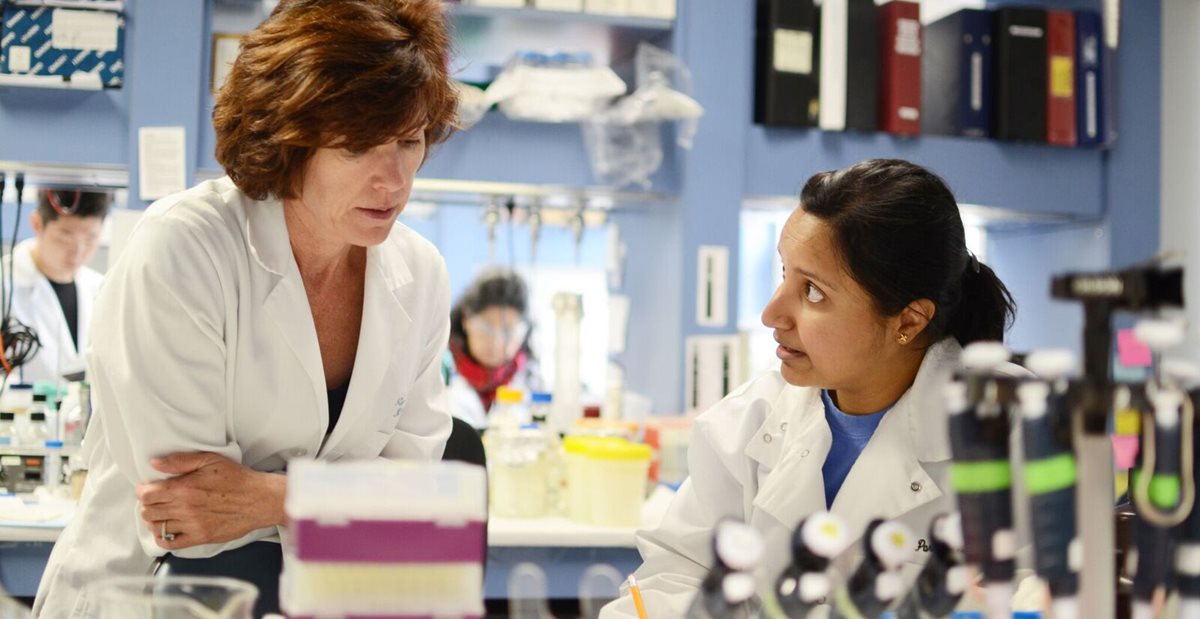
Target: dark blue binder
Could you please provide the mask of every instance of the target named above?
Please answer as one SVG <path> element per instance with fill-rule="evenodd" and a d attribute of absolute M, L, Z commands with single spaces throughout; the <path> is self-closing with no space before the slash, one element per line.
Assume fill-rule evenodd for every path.
<path fill-rule="evenodd" d="M 1078 135 L 1078 146 L 1083 147 L 1097 147 L 1105 143 L 1107 127 L 1105 121 L 1104 96 L 1105 79 L 1104 70 L 1104 45 L 1102 19 L 1099 13 L 1092 11 L 1076 11 L 1076 32 L 1077 36 L 1076 55 L 1076 87 Z"/>
<path fill-rule="evenodd" d="M 992 123 L 992 73 L 993 67 L 992 16 L 989 10 L 963 9 L 925 27 L 923 62 L 923 133 L 988 137 Z"/>

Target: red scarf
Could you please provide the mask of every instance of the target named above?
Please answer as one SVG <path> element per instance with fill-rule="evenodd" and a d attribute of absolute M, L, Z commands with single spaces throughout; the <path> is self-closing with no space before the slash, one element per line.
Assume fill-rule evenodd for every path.
<path fill-rule="evenodd" d="M 453 341 L 449 346 L 455 362 L 457 373 L 463 377 L 473 388 L 481 400 L 485 413 L 489 412 L 495 397 L 495 392 L 499 386 L 507 385 L 525 366 L 527 359 L 527 352 L 522 349 L 510 360 L 501 366 L 494 368 L 485 367 L 476 361 L 466 352 L 465 347 L 461 342 Z"/>

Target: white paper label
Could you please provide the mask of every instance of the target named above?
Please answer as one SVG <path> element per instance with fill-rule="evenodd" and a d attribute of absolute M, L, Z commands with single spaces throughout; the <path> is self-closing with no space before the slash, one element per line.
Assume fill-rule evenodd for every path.
<path fill-rule="evenodd" d="M 725 327 L 728 323 L 728 306 L 727 302 L 728 284 L 729 248 L 725 246 L 700 246 L 698 250 L 697 271 L 696 322 L 698 326 L 711 327 Z"/>
<path fill-rule="evenodd" d="M 983 101 L 983 93 L 982 95 L 983 82 L 982 73 L 983 75 L 982 53 L 976 52 L 971 54 L 971 73 L 970 96 L 970 103 L 971 109 L 977 112 L 982 109 Z"/>
<path fill-rule="evenodd" d="M 773 47 L 774 51 L 773 64 L 774 70 L 780 72 L 807 75 L 812 74 L 812 62 L 813 40 L 811 32 L 779 28 L 774 31 Z"/>
<path fill-rule="evenodd" d="M 29 71 L 32 57 L 31 48 L 27 46 L 12 46 L 9 50 L 9 72 L 14 73 L 24 73 Z"/>
<path fill-rule="evenodd" d="M 1086 133 L 1089 138 L 1095 138 L 1098 133 L 1097 104 L 1096 72 L 1092 71 L 1088 71 L 1085 75 L 1085 90 L 1086 104 L 1085 108 L 1086 120 Z"/>
<path fill-rule="evenodd" d="M 53 46 L 58 49 L 76 49 L 103 52 L 113 51 L 117 49 L 119 25 L 117 13 L 106 11 L 55 9 L 52 18 L 52 36 Z"/>
<path fill-rule="evenodd" d="M 139 132 L 139 148 L 138 153 L 139 175 L 139 196 L 141 200 L 154 200 L 186 189 L 186 136 L 184 127 L 140 127 Z"/>
<path fill-rule="evenodd" d="M 1009 34 L 1015 37 L 1030 38 L 1042 38 L 1044 35 L 1044 31 L 1041 27 L 1013 25 L 1009 27 Z"/>
<path fill-rule="evenodd" d="M 900 55 L 920 57 L 921 53 L 921 26 L 918 20 L 900 18 L 897 21 L 897 32 L 895 42 L 895 52 Z"/>

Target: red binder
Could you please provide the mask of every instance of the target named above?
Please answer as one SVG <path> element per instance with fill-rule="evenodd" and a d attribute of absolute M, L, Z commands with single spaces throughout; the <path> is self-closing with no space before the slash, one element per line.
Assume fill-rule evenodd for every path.
<path fill-rule="evenodd" d="M 1058 146 L 1075 147 L 1077 143 L 1077 108 L 1075 88 L 1075 52 L 1076 44 L 1075 15 L 1072 11 L 1047 10 L 1047 143 Z"/>
<path fill-rule="evenodd" d="M 917 135 L 921 126 L 921 95 L 922 35 L 919 17 L 919 3 L 910 1 L 895 0 L 880 7 L 880 127 L 883 131 L 904 135 Z"/>

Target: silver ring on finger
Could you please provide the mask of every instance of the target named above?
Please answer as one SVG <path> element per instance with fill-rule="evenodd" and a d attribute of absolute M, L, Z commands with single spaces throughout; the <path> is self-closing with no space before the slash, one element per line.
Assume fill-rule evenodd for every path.
<path fill-rule="evenodd" d="M 161 538 L 165 541 L 170 542 L 174 540 L 177 534 L 167 531 L 167 520 L 160 521 L 161 529 L 160 527 Z"/>

